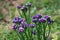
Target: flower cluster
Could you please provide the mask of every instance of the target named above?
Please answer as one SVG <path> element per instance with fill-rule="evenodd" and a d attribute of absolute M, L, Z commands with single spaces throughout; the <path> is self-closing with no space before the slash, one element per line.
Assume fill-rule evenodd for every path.
<path fill-rule="evenodd" d="M 20 23 L 25 20 L 22 18 L 16 17 L 13 19 L 13 23 Z"/>
<path fill-rule="evenodd" d="M 16 17 L 13 19 L 13 23 L 14 23 L 13 29 L 14 29 L 14 31 L 17 31 L 19 34 L 22 33 L 21 35 L 18 35 L 24 38 L 23 39 L 20 38 L 20 40 L 24 40 L 25 39 L 25 40 L 32 40 L 33 39 L 34 40 L 34 38 L 36 34 L 37 40 L 48 40 L 46 39 L 48 37 L 51 29 L 50 24 L 53 24 L 54 20 L 52 20 L 50 16 L 46 15 L 46 16 L 44 16 L 40 14 L 37 14 L 33 16 L 31 21 L 31 16 L 30 15 L 32 14 L 30 13 L 30 9 L 32 5 L 31 5 L 31 3 L 28 2 L 25 6 L 17 6 L 18 9 L 21 9 L 22 13 L 21 13 L 19 11 L 20 15 L 23 15 L 19 17 Z M 27 15 L 26 13 L 28 13 Z M 47 33 L 48 35 L 46 35 Z M 48 30 L 45 30 L 48 29 Z M 22 16 L 24 16 L 22 17 Z M 19 10 L 20 11 L 20 10 Z M 28 11 L 28 12 L 27 11 Z M 46 31 L 47 31 L 47 32 Z M 22 32 L 23 32 L 23 33 Z"/>
<path fill-rule="evenodd" d="M 24 5 L 17 6 L 18 11 L 20 15 L 19 16 L 23 18 L 25 18 L 26 22 L 28 18 L 29 20 L 31 19 L 29 19 L 30 17 L 30 12 L 32 4 L 28 2 L 29 3 L 27 3 Z M 27 13 L 28 11 L 28 15 Z M 30 23 L 30 22 L 29 21 L 29 23 Z M 29 16 L 29 17 L 28 17 L 28 16 Z"/>
<path fill-rule="evenodd" d="M 35 35 L 36 33 L 37 37 L 38 37 L 38 40 L 40 40 L 41 39 L 41 40 L 47 40 L 46 37 L 48 38 L 49 34 L 50 33 L 51 27 L 49 27 L 50 25 L 53 24 L 54 20 L 51 19 L 51 17 L 47 15 L 43 17 L 43 15 L 40 14 L 36 14 L 35 16 L 32 17 L 32 22 L 36 24 L 36 30 L 37 30 L 37 32 L 36 31 L 32 31 L 32 32 Z M 46 34 L 46 29 L 48 25 L 48 29 L 50 29 L 48 30 L 49 31 L 47 34 L 48 34 L 48 35 L 45 35 Z M 42 38 L 39 37 L 42 37 Z M 43 35 L 42 34 L 43 34 Z M 42 35 L 42 36 L 41 35 Z M 43 38 L 43 39 L 42 39 Z"/>
<path fill-rule="evenodd" d="M 48 24 L 51 24 L 55 21 L 50 18 L 52 17 L 47 15 L 43 17 L 48 21 Z"/>
<path fill-rule="evenodd" d="M 16 17 L 13 19 L 13 23 L 14 23 L 13 29 L 18 31 L 18 33 L 21 33 L 24 32 L 25 33 L 27 31 L 27 33 L 29 33 L 29 36 L 31 34 L 37 35 L 38 37 L 40 37 L 40 35 L 39 32 L 42 32 L 44 35 L 45 36 L 45 33 L 44 32 L 46 30 L 46 27 L 45 24 L 47 23 L 47 26 L 48 24 L 52 24 L 54 21 L 51 18 L 50 16 L 44 16 L 44 17 L 41 14 L 38 14 L 32 17 L 32 23 L 29 24 L 27 23 L 24 18 Z M 40 28 L 41 27 L 41 22 L 43 26 L 42 28 Z M 44 22 L 45 24 L 43 24 Z M 43 28 L 44 30 L 42 30 Z M 38 23 L 38 24 L 35 24 Z M 45 37 L 42 37 L 45 38 Z M 29 30 L 29 31 L 28 31 Z M 41 30 L 41 31 L 40 30 Z M 24 32 L 25 31 L 25 32 Z M 30 32 L 30 33 L 29 32 Z M 39 35 L 38 34 L 39 34 Z"/>
<path fill-rule="evenodd" d="M 28 26 L 26 22 L 25 23 L 25 19 L 17 17 L 16 16 L 13 20 L 14 25 L 13 28 L 15 31 L 17 28 L 19 33 L 25 30 L 23 29 L 26 28 Z"/>
<path fill-rule="evenodd" d="M 26 12 L 28 11 L 26 10 L 32 6 L 31 3 L 28 2 L 26 5 L 18 6 L 16 7 L 19 9 L 21 9 L 21 11 Z"/>
<path fill-rule="evenodd" d="M 32 22 L 37 23 L 35 22 L 43 23 L 48 22 L 50 24 L 54 22 L 55 21 L 50 18 L 52 17 L 45 15 L 47 16 L 42 17 L 42 15 L 40 14 L 36 14 L 38 15 L 33 16 Z"/>
<path fill-rule="evenodd" d="M 33 16 L 33 20 L 31 21 L 35 22 L 35 23 L 39 21 L 39 19 L 43 16 L 40 14 L 36 14 L 38 15 Z"/>

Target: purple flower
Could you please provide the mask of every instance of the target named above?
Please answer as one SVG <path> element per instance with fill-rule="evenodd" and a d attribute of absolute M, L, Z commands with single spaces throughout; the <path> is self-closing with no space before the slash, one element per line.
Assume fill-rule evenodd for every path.
<path fill-rule="evenodd" d="M 31 7 L 31 3 L 28 2 L 26 5 L 27 7 Z"/>
<path fill-rule="evenodd" d="M 38 32 L 34 30 L 33 29 L 32 34 L 36 35 L 37 33 Z"/>
<path fill-rule="evenodd" d="M 17 28 L 17 26 L 15 24 L 13 27 L 13 30 L 16 30 Z"/>
<path fill-rule="evenodd" d="M 13 19 L 13 23 L 21 23 L 22 21 L 26 21 L 22 18 L 16 17 Z"/>
<path fill-rule="evenodd" d="M 32 22 L 36 23 L 38 20 L 37 19 L 33 19 Z"/>
<path fill-rule="evenodd" d="M 20 27 L 19 28 L 18 32 L 20 33 L 24 31 L 24 28 Z"/>
<path fill-rule="evenodd" d="M 17 23 L 19 21 L 14 19 L 13 22 L 13 23 Z"/>
<path fill-rule="evenodd" d="M 42 17 L 42 15 L 40 14 L 36 14 L 38 15 L 33 16 L 33 19 L 38 19 Z"/>
<path fill-rule="evenodd" d="M 36 25 L 31 23 L 29 26 L 29 27 L 34 28 L 35 26 Z"/>
<path fill-rule="evenodd" d="M 50 20 L 49 22 L 48 20 L 48 24 L 50 24 L 54 22 L 54 20 Z"/>
<path fill-rule="evenodd" d="M 17 6 L 18 10 L 19 9 L 23 6 Z"/>
<path fill-rule="evenodd" d="M 20 24 L 22 21 L 25 21 L 25 19 L 21 18 L 20 17 L 18 21 L 19 21 Z"/>
<path fill-rule="evenodd" d="M 46 19 L 44 18 L 40 18 L 42 19 L 39 19 L 40 24 L 41 22 L 45 23 L 46 21 Z"/>
<path fill-rule="evenodd" d="M 25 28 L 29 25 L 24 21 L 22 21 L 21 24 L 22 27 Z"/>
<path fill-rule="evenodd" d="M 27 12 L 27 8 L 24 6 L 22 6 L 21 9 L 23 12 Z"/>
<path fill-rule="evenodd" d="M 49 17 L 48 15 L 44 17 L 48 22 L 50 19 L 50 15 Z"/>
<path fill-rule="evenodd" d="M 19 18 L 20 17 L 16 17 L 13 19 L 13 23 L 17 23 Z"/>
<path fill-rule="evenodd" d="M 36 16 L 37 18 L 41 18 L 43 16 L 41 14 L 37 14 Z"/>

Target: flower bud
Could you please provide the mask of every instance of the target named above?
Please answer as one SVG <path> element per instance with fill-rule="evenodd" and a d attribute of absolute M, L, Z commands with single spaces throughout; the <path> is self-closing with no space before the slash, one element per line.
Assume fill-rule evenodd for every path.
<path fill-rule="evenodd" d="M 19 28 L 18 32 L 20 33 L 24 31 L 24 28 L 20 27 Z"/>

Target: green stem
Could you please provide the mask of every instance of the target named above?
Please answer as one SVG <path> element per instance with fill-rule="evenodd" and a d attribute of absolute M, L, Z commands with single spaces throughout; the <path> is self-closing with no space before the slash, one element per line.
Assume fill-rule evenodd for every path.
<path fill-rule="evenodd" d="M 46 29 L 46 24 L 47 23 L 43 24 L 43 39 L 46 40 L 46 35 L 45 37 Z"/>
<path fill-rule="evenodd" d="M 27 9 L 29 9 L 28 20 L 30 22 L 28 22 L 30 25 L 31 20 L 30 16 L 31 18 L 30 8 Z"/>
<path fill-rule="evenodd" d="M 19 9 L 18 8 L 19 16 L 22 17 L 23 17 L 21 14 Z"/>
<path fill-rule="evenodd" d="M 30 40 L 30 36 L 31 38 L 29 27 L 28 30 L 29 40 Z"/>
<path fill-rule="evenodd" d="M 28 40 L 29 40 L 26 29 L 24 32 L 27 39 Z"/>
<path fill-rule="evenodd" d="M 42 28 L 41 23 L 39 23 L 39 27 L 38 30 L 39 28 L 39 33 L 40 35 L 39 36 L 41 40 L 42 40 Z"/>
<path fill-rule="evenodd" d="M 41 38 L 41 35 L 39 30 L 39 26 L 38 23 L 36 23 L 37 27 L 36 25 L 37 35 L 38 40 L 41 40 L 40 36 Z"/>
<path fill-rule="evenodd" d="M 32 40 L 33 39 L 31 31 L 33 30 L 30 28 L 30 40 Z"/>
<path fill-rule="evenodd" d="M 25 33 L 20 33 L 20 34 L 22 38 L 22 40 L 26 40 L 25 39 L 24 37 L 25 37 L 24 34 Z"/>
<path fill-rule="evenodd" d="M 49 25 L 49 30 L 47 38 L 48 38 L 51 30 L 51 27 Z"/>
<path fill-rule="evenodd" d="M 20 34 L 16 31 L 15 31 L 17 34 L 19 38 L 19 40 L 22 40 L 21 35 L 18 35 Z"/>
<path fill-rule="evenodd" d="M 30 17 L 30 7 L 29 9 L 29 19 Z"/>
<path fill-rule="evenodd" d="M 25 16 L 24 17 L 26 20 L 27 22 L 27 16 L 25 12 L 21 13 Z"/>
<path fill-rule="evenodd" d="M 44 28 L 44 31 L 43 36 L 44 40 L 46 40 L 45 33 L 46 28 Z"/>

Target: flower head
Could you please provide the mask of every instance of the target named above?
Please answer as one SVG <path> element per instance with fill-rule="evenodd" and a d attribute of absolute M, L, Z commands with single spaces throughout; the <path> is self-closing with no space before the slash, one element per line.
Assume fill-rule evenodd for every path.
<path fill-rule="evenodd" d="M 24 21 L 22 21 L 21 24 L 22 27 L 25 28 L 29 25 Z"/>
<path fill-rule="evenodd" d="M 40 14 L 36 14 L 38 15 L 33 16 L 33 19 L 38 19 L 42 17 L 42 15 Z"/>
<path fill-rule="evenodd" d="M 32 19 L 32 22 L 36 23 L 38 20 L 36 19 Z"/>
<path fill-rule="evenodd" d="M 39 19 L 40 24 L 41 22 L 45 23 L 46 21 L 46 19 L 44 18 L 40 18 L 42 19 Z"/>
<path fill-rule="evenodd" d="M 20 27 L 19 28 L 18 32 L 20 33 L 24 31 L 24 28 Z"/>
<path fill-rule="evenodd" d="M 13 19 L 13 23 L 17 23 L 19 18 L 20 17 L 16 17 Z"/>
<path fill-rule="evenodd" d="M 48 20 L 48 24 L 50 24 L 54 22 L 54 20 L 50 20 L 49 22 Z"/>
<path fill-rule="evenodd" d="M 17 6 L 18 10 L 19 9 L 23 6 Z"/>
<path fill-rule="evenodd" d="M 13 27 L 13 30 L 16 30 L 17 28 L 17 26 L 15 24 Z"/>
<path fill-rule="evenodd" d="M 23 12 L 27 12 L 27 8 L 24 6 L 22 6 L 21 9 Z"/>
<path fill-rule="evenodd" d="M 50 15 L 49 17 L 48 15 L 44 17 L 48 22 L 50 19 Z"/>
<path fill-rule="evenodd" d="M 18 21 L 19 21 L 20 24 L 22 21 L 25 21 L 25 19 L 21 18 L 20 17 Z"/>
<path fill-rule="evenodd" d="M 27 7 L 31 7 L 31 3 L 28 2 L 26 5 Z"/>
<path fill-rule="evenodd" d="M 16 17 L 13 19 L 13 23 L 21 23 L 22 21 L 26 21 L 22 18 Z"/>
<path fill-rule="evenodd" d="M 37 31 L 33 30 L 32 29 L 32 34 L 36 35 L 37 33 Z"/>
<path fill-rule="evenodd" d="M 29 26 L 29 27 L 34 28 L 35 26 L 36 25 L 31 23 Z"/>

